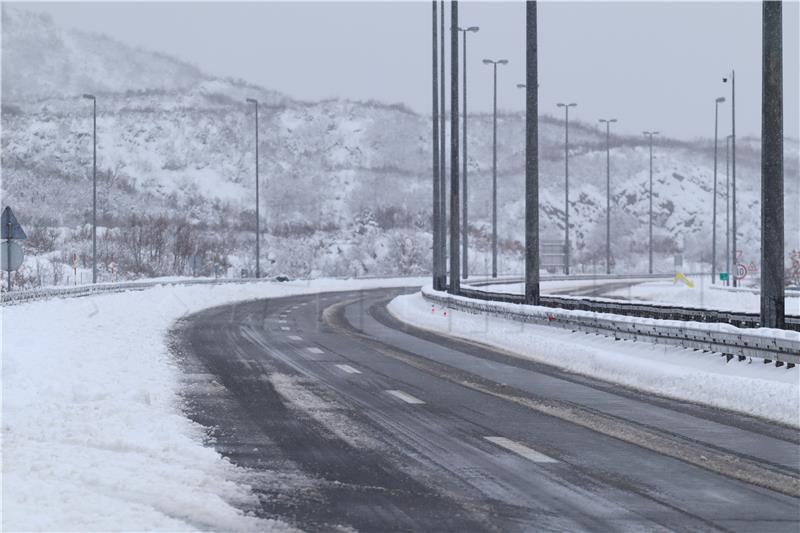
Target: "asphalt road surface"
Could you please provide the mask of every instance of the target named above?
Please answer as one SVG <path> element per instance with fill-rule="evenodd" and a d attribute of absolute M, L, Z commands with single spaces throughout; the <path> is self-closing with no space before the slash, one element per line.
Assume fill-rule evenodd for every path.
<path fill-rule="evenodd" d="M 692 531 L 800 531 L 800 437 L 795 430 L 736 414 L 642 394 L 518 358 L 485 347 L 411 328 L 397 322 L 384 307 L 399 290 L 377 290 L 254 301 L 210 309 L 185 318 L 174 331 L 174 347 L 186 376 L 185 398 L 188 415 L 210 429 L 216 449 L 245 470 L 261 505 L 249 510 L 265 518 L 278 518 L 307 531 Z"/>

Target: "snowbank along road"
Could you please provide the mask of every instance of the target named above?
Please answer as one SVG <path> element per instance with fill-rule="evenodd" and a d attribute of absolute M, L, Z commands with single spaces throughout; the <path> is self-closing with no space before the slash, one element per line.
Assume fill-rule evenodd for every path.
<path fill-rule="evenodd" d="M 642 393 L 561 370 L 481 345 L 408 326 L 390 315 L 385 305 L 401 292 L 397 288 L 252 301 L 212 308 L 181 319 L 173 332 L 173 346 L 186 374 L 185 398 L 189 417 L 209 428 L 218 451 L 249 472 L 260 505 L 250 511 L 264 518 L 277 518 L 310 532 L 352 528 L 361 531 L 626 531 L 630 530 L 717 531 L 797 531 L 800 526 L 800 438 L 795 429 L 752 417 Z"/>

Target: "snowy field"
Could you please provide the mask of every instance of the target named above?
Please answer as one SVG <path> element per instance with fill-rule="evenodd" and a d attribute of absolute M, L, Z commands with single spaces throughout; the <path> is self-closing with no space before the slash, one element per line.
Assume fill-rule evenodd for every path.
<path fill-rule="evenodd" d="M 616 341 L 606 337 L 575 333 L 564 329 L 524 323 L 507 319 L 449 309 L 446 316 L 438 306 L 433 306 L 418 293 L 395 298 L 388 308 L 398 319 L 418 327 L 494 346 L 520 357 L 556 366 L 566 370 L 668 397 L 729 409 L 800 427 L 800 381 L 797 368 L 789 370 L 759 363 L 736 362 L 726 363 L 725 358 L 681 348 L 644 342 Z"/>
<path fill-rule="evenodd" d="M 81 298 L 47 300 L 2 308 L 2 531 L 44 530 L 49 531 L 157 530 L 174 531 L 203 529 L 218 530 L 290 531 L 285 524 L 257 519 L 238 510 L 255 504 L 242 472 L 204 444 L 205 430 L 183 416 L 179 394 L 181 378 L 164 339 L 175 320 L 189 313 L 226 302 L 326 291 L 423 284 L 428 278 L 384 280 L 318 280 L 310 282 L 262 283 L 213 286 L 167 287 Z"/>
<path fill-rule="evenodd" d="M 713 285 L 699 277 L 692 278 L 695 286 L 691 288 L 681 282 L 675 283 L 669 280 L 651 281 L 608 293 L 609 297 L 620 297 L 631 300 L 643 300 L 692 307 L 736 311 L 759 312 L 760 308 L 760 294 L 747 290 L 729 290 Z M 800 298 L 787 294 L 785 312 L 792 315 L 800 315 Z"/>
<path fill-rule="evenodd" d="M 682 306 L 731 311 L 759 312 L 760 306 L 760 295 L 750 290 L 731 290 L 712 285 L 698 276 L 690 276 L 695 286 L 691 288 L 681 281 L 641 279 L 639 283 L 626 288 L 603 293 L 603 297 L 608 298 L 659 303 Z M 601 285 L 605 280 L 584 280 L 580 281 L 541 281 L 541 294 L 550 294 L 554 291 L 576 290 Z M 523 283 L 500 283 L 481 287 L 472 287 L 478 290 L 522 294 L 524 290 Z M 786 293 L 786 314 L 800 315 L 800 298 L 794 290 Z"/>
<path fill-rule="evenodd" d="M 650 278 L 632 278 L 623 280 L 598 278 L 594 279 L 564 280 L 552 280 L 544 278 L 540 280 L 540 290 L 541 294 L 551 294 L 560 293 L 567 294 L 571 291 L 577 291 L 595 287 L 601 287 L 608 284 L 612 284 L 629 281 L 638 282 L 643 282 L 650 281 Z M 504 281 L 500 278 L 499 283 L 495 283 L 488 285 L 469 285 L 476 281 L 470 279 L 466 283 L 462 282 L 462 286 L 478 291 L 507 293 L 520 295 L 524 293 L 524 284 L 518 281 Z M 489 280 L 479 280 L 479 282 Z"/>

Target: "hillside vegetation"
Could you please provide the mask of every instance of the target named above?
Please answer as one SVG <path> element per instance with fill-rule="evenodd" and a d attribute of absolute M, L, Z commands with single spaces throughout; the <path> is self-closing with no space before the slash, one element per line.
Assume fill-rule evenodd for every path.
<path fill-rule="evenodd" d="M 31 284 L 65 283 L 72 274 L 72 256 L 76 255 L 81 269 L 90 264 L 92 130 L 90 102 L 80 97 L 86 91 L 97 95 L 99 249 L 102 278 L 193 273 L 191 256 L 198 256 L 198 273 L 254 271 L 254 114 L 245 97 L 260 100 L 260 143 L 262 266 L 266 273 L 298 276 L 424 273 L 430 266 L 430 119 L 398 105 L 340 100 L 305 103 L 242 81 L 215 78 L 173 58 L 129 47 L 108 38 L 59 28 L 46 17 L 4 7 L 2 66 L 2 204 L 12 206 L 31 237 L 25 246 L 29 257 L 18 281 Z M 657 138 L 654 167 L 654 214 L 658 271 L 672 270 L 674 253 L 696 262 L 710 260 L 713 145 L 708 139 L 689 142 Z M 605 252 L 605 134 L 593 125 L 570 123 L 570 221 L 576 270 L 602 269 Z M 648 149 L 644 138 L 613 136 L 611 150 L 613 251 L 619 271 L 641 270 L 647 258 Z M 499 230 L 504 271 L 521 270 L 524 203 L 524 116 L 502 112 L 498 125 Z M 473 245 L 472 272 L 485 271 L 491 215 L 491 116 L 470 114 L 469 163 L 470 231 Z M 540 117 L 541 229 L 545 239 L 563 237 L 564 196 L 563 121 Z M 737 147 L 739 243 L 749 261 L 759 260 L 759 141 L 741 138 Z M 788 204 L 799 197 L 798 142 L 786 140 L 787 251 L 800 246 L 800 214 Z M 720 143 L 719 260 L 724 260 L 724 142 Z"/>

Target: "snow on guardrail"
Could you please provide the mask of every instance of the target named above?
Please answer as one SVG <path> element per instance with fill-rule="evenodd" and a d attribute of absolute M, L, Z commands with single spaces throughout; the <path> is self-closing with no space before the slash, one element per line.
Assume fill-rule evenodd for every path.
<path fill-rule="evenodd" d="M 775 361 L 777 366 L 792 367 L 800 363 L 800 333 L 792 331 L 761 328 L 745 329 L 722 323 L 705 323 L 626 316 L 592 311 L 570 310 L 497 301 L 480 300 L 463 296 L 456 296 L 426 287 L 422 291 L 423 297 L 429 301 L 468 312 L 485 313 L 522 322 L 537 323 L 612 337 L 616 339 L 641 340 L 719 353 L 731 358 L 735 356 L 740 358 L 753 357 L 769 362 Z"/>

